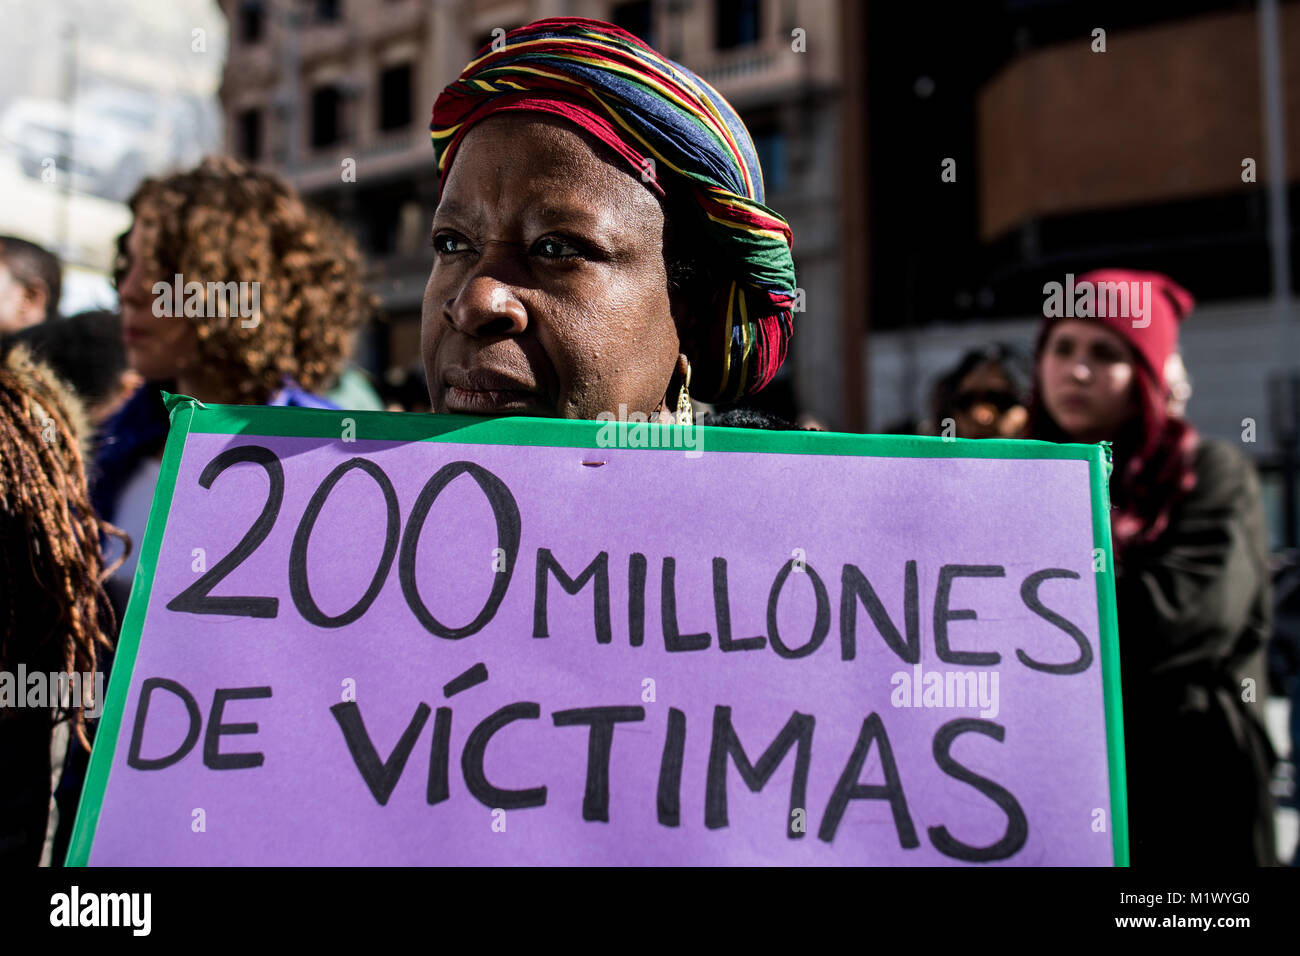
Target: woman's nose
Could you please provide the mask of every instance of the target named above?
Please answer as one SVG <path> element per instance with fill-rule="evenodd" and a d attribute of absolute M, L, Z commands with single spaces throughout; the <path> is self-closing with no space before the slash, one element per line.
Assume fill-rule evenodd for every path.
<path fill-rule="evenodd" d="M 1071 366 L 1071 376 L 1076 380 L 1082 382 L 1090 381 L 1091 375 L 1091 369 L 1087 362 L 1081 358 L 1072 361 Z"/>
<path fill-rule="evenodd" d="M 527 310 L 514 292 L 514 288 L 502 277 L 499 264 L 495 268 L 485 254 L 475 272 L 467 278 L 456 297 L 447 301 L 444 306 L 444 316 L 451 325 L 464 334 L 477 337 L 490 337 L 521 334 L 528 326 Z"/>
<path fill-rule="evenodd" d="M 147 304 L 152 294 L 152 286 L 147 283 L 142 265 L 137 262 L 132 262 L 120 282 L 119 291 L 120 300 L 136 305 Z"/>

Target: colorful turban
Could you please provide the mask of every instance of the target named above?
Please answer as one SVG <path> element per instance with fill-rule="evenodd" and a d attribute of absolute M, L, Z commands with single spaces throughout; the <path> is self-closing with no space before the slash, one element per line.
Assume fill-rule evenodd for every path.
<path fill-rule="evenodd" d="M 458 147 L 472 124 L 502 109 L 550 112 L 578 125 L 612 148 L 661 197 L 680 183 L 689 189 L 715 254 L 710 263 L 730 281 L 718 299 L 718 347 L 722 368 L 717 399 L 730 400 L 763 388 L 772 378 L 786 356 L 796 292 L 791 231 L 785 220 L 764 205 L 762 175 L 751 138 L 737 114 L 721 96 L 695 74 L 665 58 L 628 32 L 603 21 L 577 18 L 552 18 L 538 21 L 507 33 L 498 49 L 485 49 L 437 99 L 430 128 L 441 182 L 445 181 Z"/>

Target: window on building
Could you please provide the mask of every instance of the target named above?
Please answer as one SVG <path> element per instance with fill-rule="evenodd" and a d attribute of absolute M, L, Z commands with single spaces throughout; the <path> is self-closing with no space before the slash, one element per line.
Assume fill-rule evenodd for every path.
<path fill-rule="evenodd" d="M 316 88 L 311 94 L 311 145 L 315 148 L 327 147 L 337 142 L 341 137 L 341 95 L 337 87 L 330 85 Z"/>
<path fill-rule="evenodd" d="M 261 159 L 262 153 L 262 118 L 260 109 L 253 108 L 241 112 L 238 116 L 237 121 L 238 137 L 236 147 L 241 157 L 249 161 L 255 162 Z"/>
<path fill-rule="evenodd" d="M 718 49 L 729 49 L 757 43 L 760 35 L 760 0 L 716 0 L 715 44 Z"/>
<path fill-rule="evenodd" d="M 315 19 L 319 22 L 333 22 L 342 19 L 342 0 L 315 0 Z"/>
<path fill-rule="evenodd" d="M 398 251 L 402 204 L 404 197 L 400 189 L 381 189 L 366 196 L 364 218 L 364 233 L 367 240 L 366 247 L 369 254 L 376 257 L 389 256 Z"/>
<path fill-rule="evenodd" d="M 245 44 L 253 44 L 260 41 L 263 34 L 265 18 L 265 12 L 262 0 L 245 0 L 241 4 L 239 10 L 239 34 Z"/>
<path fill-rule="evenodd" d="M 392 130 L 406 128 L 412 121 L 412 69 L 409 63 L 383 69 L 380 75 L 380 83 L 379 126 L 381 130 Z"/>
<path fill-rule="evenodd" d="M 768 195 L 779 192 L 787 185 L 787 147 L 785 135 L 775 122 L 767 121 L 747 121 L 746 125 L 750 131 L 763 176 L 765 191 Z"/>
<path fill-rule="evenodd" d="M 617 4 L 613 9 L 611 19 L 614 24 L 628 31 L 650 45 L 654 47 L 653 30 L 653 3 L 649 0 L 634 0 Z"/>

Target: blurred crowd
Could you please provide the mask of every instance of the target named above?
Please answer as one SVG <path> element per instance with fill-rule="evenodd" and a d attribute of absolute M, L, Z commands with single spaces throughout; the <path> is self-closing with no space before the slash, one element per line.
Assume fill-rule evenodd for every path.
<path fill-rule="evenodd" d="M 61 265 L 49 252 L 18 237 L 0 236 L 0 509 L 4 630 L 0 669 L 107 671 L 151 504 L 168 425 L 161 394 L 164 389 L 209 402 L 428 412 L 431 404 L 418 357 L 395 379 L 376 379 L 350 362 L 354 336 L 374 312 L 355 242 L 324 216 L 309 209 L 283 181 L 229 159 L 208 159 L 192 170 L 144 182 L 129 200 L 134 224 L 120 241 L 116 274 L 120 310 L 58 316 Z M 1150 327 L 1140 337 L 1126 318 L 1044 318 L 1032 355 L 997 342 L 969 352 L 933 384 L 924 421 L 892 429 L 949 440 L 1030 439 L 1060 442 L 1109 442 L 1114 463 L 1110 486 L 1134 863 L 1149 864 L 1187 859 L 1245 865 L 1275 863 L 1271 782 L 1278 760 L 1263 726 L 1260 703 L 1270 694 L 1291 696 L 1294 753 L 1300 664 L 1295 564 L 1276 565 L 1268 552 L 1257 476 L 1244 455 L 1226 443 L 1202 439 L 1184 416 L 1191 385 L 1178 351 L 1178 328 L 1195 306 L 1191 294 L 1163 275 L 1110 271 L 1092 277 L 1151 282 Z M 11 865 L 62 861 L 94 733 L 80 700 L 49 710 L 0 709 L 0 860 Z M 225 301 L 159 315 L 154 287 L 178 277 L 222 279 L 258 275 L 261 305 L 251 322 L 232 321 Z M 762 403 L 716 410 L 708 423 L 773 429 L 814 428 L 778 380 Z M 1207 812 L 1220 821 L 1206 837 Z"/>

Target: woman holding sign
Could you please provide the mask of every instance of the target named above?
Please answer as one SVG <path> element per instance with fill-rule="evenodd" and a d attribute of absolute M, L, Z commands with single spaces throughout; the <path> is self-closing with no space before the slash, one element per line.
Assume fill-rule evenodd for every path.
<path fill-rule="evenodd" d="M 592 20 L 559 17 L 521 27 L 481 53 L 437 99 L 430 128 L 443 191 L 432 225 L 434 263 L 423 303 L 422 346 L 433 411 L 496 415 L 515 414 L 592 419 L 604 414 L 691 423 L 691 395 L 731 400 L 767 385 L 786 355 L 796 294 L 790 228 L 763 204 L 762 176 L 751 139 L 735 111 L 707 84 L 618 27 Z"/>
<path fill-rule="evenodd" d="M 1110 482 L 1130 817 L 1131 858 L 1136 865 L 1178 863 L 1255 865 L 1274 862 L 1272 809 L 1268 786 L 1274 757 L 1259 712 L 1264 695 L 1262 651 L 1270 626 L 1270 576 L 1258 481 L 1248 462 L 1227 443 L 1202 440 L 1185 420 L 1170 413 L 1168 366 L 1177 353 L 1178 325 L 1194 306 L 1191 295 L 1164 275 L 1107 269 L 1081 277 L 1076 287 L 1130 289 L 1129 307 L 1088 318 L 1048 318 L 1039 334 L 1029 437 L 1054 441 L 1113 442 L 1114 470 Z"/>

